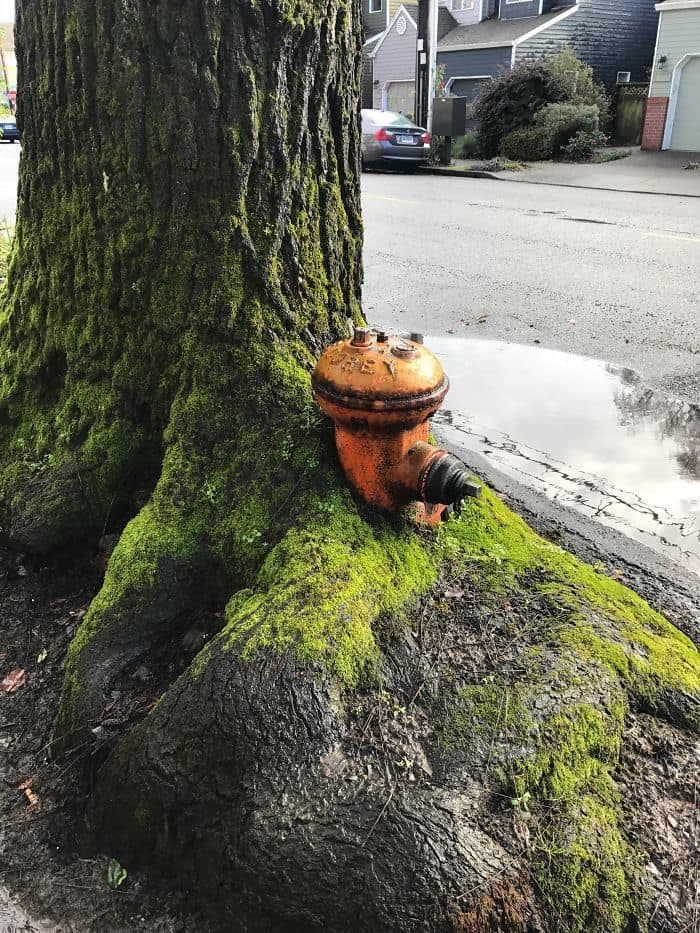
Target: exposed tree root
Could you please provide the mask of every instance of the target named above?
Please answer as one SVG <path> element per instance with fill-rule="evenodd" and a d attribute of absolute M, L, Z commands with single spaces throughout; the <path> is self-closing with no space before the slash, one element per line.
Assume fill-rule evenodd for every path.
<path fill-rule="evenodd" d="M 255 930 L 348 930 L 477 929 L 474 918 L 491 917 L 484 929 L 622 932 L 651 913 L 639 875 L 640 858 L 626 833 L 615 779 L 625 719 L 630 707 L 652 710 L 687 729 L 697 729 L 700 662 L 692 643 L 632 593 L 540 539 L 491 495 L 434 535 L 361 518 L 349 498 L 330 487 L 324 497 L 276 544 L 250 585 L 229 600 L 224 630 L 199 655 L 143 722 L 122 740 L 102 770 L 91 818 L 93 840 L 126 862 L 150 865 L 156 873 L 192 885 L 221 920 Z M 426 613 L 409 608 L 437 577 L 442 565 L 458 575 L 462 598 L 432 600 Z"/>

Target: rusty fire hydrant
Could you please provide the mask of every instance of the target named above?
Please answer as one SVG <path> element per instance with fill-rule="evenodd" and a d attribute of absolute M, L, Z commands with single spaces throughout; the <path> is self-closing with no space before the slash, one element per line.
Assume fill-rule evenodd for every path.
<path fill-rule="evenodd" d="M 336 444 L 341 464 L 350 484 L 366 502 L 392 512 L 400 511 L 409 505 L 418 520 L 435 525 L 446 516 L 446 512 L 465 498 L 479 496 L 481 487 L 471 481 L 464 465 L 454 457 L 429 443 L 429 419 L 439 408 L 449 389 L 449 381 L 438 359 L 416 339 L 409 340 L 366 328 L 356 327 L 352 338 L 332 345 L 322 354 L 312 378 L 313 393 L 318 403 L 334 422 Z"/>

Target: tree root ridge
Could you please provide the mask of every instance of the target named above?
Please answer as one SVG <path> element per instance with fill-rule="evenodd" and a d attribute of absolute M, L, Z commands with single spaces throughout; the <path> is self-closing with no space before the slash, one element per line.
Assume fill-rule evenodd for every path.
<path fill-rule="evenodd" d="M 635 923 L 643 925 L 650 912 L 637 866 L 642 855 L 626 835 L 616 774 L 629 707 L 647 708 L 687 729 L 697 729 L 688 701 L 700 695 L 700 664 L 695 647 L 638 597 L 540 539 L 491 494 L 470 505 L 462 519 L 427 537 L 358 516 L 350 500 L 331 489 L 315 520 L 296 521 L 262 564 L 253 589 L 240 591 L 228 604 L 225 626 L 140 724 L 120 742 L 102 769 L 90 818 L 92 836 L 128 863 L 147 863 L 156 874 L 188 880 L 225 924 L 235 922 L 253 930 L 475 930 L 622 933 Z M 410 600 L 427 592 L 442 566 L 449 569 L 451 585 L 438 584 L 416 610 Z"/>

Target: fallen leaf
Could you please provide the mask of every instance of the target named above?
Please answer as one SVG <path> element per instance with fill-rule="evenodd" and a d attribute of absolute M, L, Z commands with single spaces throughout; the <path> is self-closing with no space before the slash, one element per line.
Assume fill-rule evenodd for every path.
<path fill-rule="evenodd" d="M 24 669 L 16 669 L 8 674 L 4 679 L 0 685 L 0 691 L 8 693 L 14 692 L 24 685 L 26 680 L 26 673 Z"/>
<path fill-rule="evenodd" d="M 42 664 L 46 660 L 48 656 L 48 652 L 46 648 L 43 648 L 37 657 L 37 663 Z"/>
<path fill-rule="evenodd" d="M 461 598 L 464 594 L 463 590 L 457 589 L 453 589 L 449 588 L 444 591 L 444 597 L 448 599 L 457 599 Z"/>
<path fill-rule="evenodd" d="M 106 880 L 109 887 L 114 890 L 120 887 L 127 877 L 127 871 L 116 859 L 112 858 L 108 864 L 106 876 Z"/>

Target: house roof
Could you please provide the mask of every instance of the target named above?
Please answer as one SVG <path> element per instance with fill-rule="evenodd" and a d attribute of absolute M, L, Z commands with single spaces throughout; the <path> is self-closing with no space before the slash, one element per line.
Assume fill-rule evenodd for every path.
<path fill-rule="evenodd" d="M 477 24 L 458 26 L 441 39 L 438 45 L 438 51 L 447 51 L 459 49 L 506 46 L 512 45 L 522 36 L 545 25 L 551 20 L 561 15 L 561 9 L 543 15 L 509 20 L 493 18 L 485 20 Z"/>
<path fill-rule="evenodd" d="M 663 2 L 657 2 L 655 5 L 655 9 L 660 12 L 679 10 L 696 9 L 700 10 L 700 0 L 663 0 Z"/>
<path fill-rule="evenodd" d="M 446 7 L 438 7 L 438 41 L 439 41 L 457 26 L 457 22 Z"/>
<path fill-rule="evenodd" d="M 388 28 L 381 33 L 378 41 L 372 47 L 368 47 L 368 42 L 363 43 L 366 47 L 364 55 L 369 58 L 374 58 L 378 53 L 387 36 L 392 32 L 394 25 L 403 14 L 408 15 L 411 20 L 414 29 L 417 29 L 418 9 L 418 4 L 404 4 L 402 3 L 397 10 Z"/>

